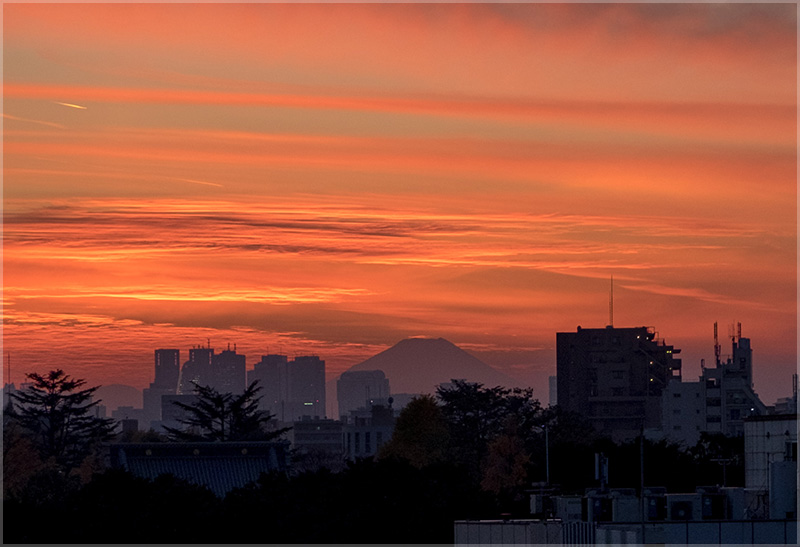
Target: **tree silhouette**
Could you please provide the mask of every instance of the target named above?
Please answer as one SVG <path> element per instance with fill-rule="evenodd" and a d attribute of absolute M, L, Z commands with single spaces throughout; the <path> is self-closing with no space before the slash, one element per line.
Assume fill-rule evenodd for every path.
<path fill-rule="evenodd" d="M 33 385 L 11 395 L 15 416 L 44 461 L 52 461 L 65 472 L 79 466 L 99 442 L 111 439 L 114 435 L 114 420 L 92 416 L 92 411 L 101 401 L 92 401 L 92 396 L 99 386 L 81 389 L 87 383 L 81 379 L 73 379 L 59 368 L 43 375 L 32 373 L 26 375 Z"/>
<path fill-rule="evenodd" d="M 229 442 L 234 441 L 267 441 L 280 437 L 291 428 L 286 428 L 270 431 L 263 427 L 274 417 L 268 413 L 257 408 L 260 397 L 256 395 L 261 389 L 254 380 L 242 394 L 236 396 L 231 393 L 221 393 L 211 386 L 203 386 L 195 384 L 195 394 L 198 400 L 193 403 L 173 402 L 179 407 L 187 412 L 187 417 L 178 420 L 185 428 L 164 427 L 171 440 L 188 442 L 209 441 Z"/>
<path fill-rule="evenodd" d="M 437 395 L 450 432 L 450 459 L 467 467 L 471 472 L 472 477 L 479 481 L 481 476 L 481 467 L 488 454 L 489 444 L 504 428 L 506 416 L 515 415 L 519 433 L 526 440 L 532 433 L 532 428 L 538 423 L 541 412 L 540 402 L 532 397 L 532 389 L 508 388 L 499 387 L 487 388 L 481 384 L 458 380 L 453 380 L 450 386 L 437 388 Z"/>
<path fill-rule="evenodd" d="M 379 453 L 379 458 L 394 458 L 406 460 L 418 469 L 439 462 L 446 461 L 449 442 L 449 434 L 448 427 L 441 409 L 432 396 L 428 395 L 423 395 L 413 399 L 399 414 L 390 441 L 382 446 Z"/>

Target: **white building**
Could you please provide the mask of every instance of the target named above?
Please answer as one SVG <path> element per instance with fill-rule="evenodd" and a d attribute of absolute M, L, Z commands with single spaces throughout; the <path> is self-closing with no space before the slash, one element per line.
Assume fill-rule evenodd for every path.
<path fill-rule="evenodd" d="M 723 362 L 720 357 L 720 346 L 715 342 L 715 368 L 702 367 L 702 374 L 698 382 L 670 382 L 662 394 L 662 435 L 673 441 L 692 446 L 698 441 L 701 432 L 720 433 L 730 436 L 741 436 L 744 432 L 744 420 L 751 416 L 759 416 L 767 413 L 767 409 L 753 389 L 752 354 L 750 339 L 739 336 L 732 336 L 732 354 Z"/>
<path fill-rule="evenodd" d="M 745 488 L 752 493 L 755 500 L 750 510 L 753 515 L 772 519 L 796 519 L 797 481 L 797 443 L 798 435 L 796 414 L 790 415 L 772 415 L 752 417 L 744 421 L 745 463 Z"/>

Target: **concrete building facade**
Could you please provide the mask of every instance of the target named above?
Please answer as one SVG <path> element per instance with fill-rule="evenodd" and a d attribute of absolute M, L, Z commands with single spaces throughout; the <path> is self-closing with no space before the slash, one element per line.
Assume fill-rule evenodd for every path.
<path fill-rule="evenodd" d="M 730 436 L 741 436 L 744 432 L 744 420 L 749 417 L 767 414 L 767 408 L 755 392 L 753 386 L 753 355 L 750 339 L 738 335 L 732 337 L 732 353 L 723 361 L 720 355 L 720 345 L 715 341 L 715 367 L 702 367 L 702 373 L 698 382 L 671 382 L 664 391 L 662 401 L 663 435 L 673 441 L 692 446 L 698 442 L 701 432 L 720 433 Z"/>
<path fill-rule="evenodd" d="M 556 334 L 557 358 L 557 392 L 559 405 L 567 410 L 576 412 L 588 418 L 599 432 L 610 436 L 615 440 L 628 440 L 639 435 L 642 429 L 660 429 L 662 420 L 661 397 L 668 384 L 681 379 L 681 360 L 675 357 L 680 351 L 657 337 L 656 331 L 652 327 L 618 328 L 610 326 L 604 328 L 584 329 L 579 326 L 576 332 Z"/>

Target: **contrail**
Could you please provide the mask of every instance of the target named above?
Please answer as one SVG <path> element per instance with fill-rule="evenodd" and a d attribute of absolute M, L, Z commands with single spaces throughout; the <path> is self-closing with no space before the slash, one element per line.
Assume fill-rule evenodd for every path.
<path fill-rule="evenodd" d="M 56 104 L 68 107 L 79 109 L 83 109 L 83 110 L 87 109 L 87 107 L 79 105 L 68 103 L 54 101 L 55 103 Z"/>
<path fill-rule="evenodd" d="M 179 178 L 175 178 L 174 180 L 175 180 L 192 183 L 213 186 L 222 188 L 223 187 L 225 187 L 221 184 L 215 183 L 196 180 Z"/>
<path fill-rule="evenodd" d="M 37 124 L 43 125 L 51 127 L 55 127 L 61 129 L 67 128 L 61 124 L 33 119 L 23 118 L 3 113 L 1 117 L 11 120 Z"/>

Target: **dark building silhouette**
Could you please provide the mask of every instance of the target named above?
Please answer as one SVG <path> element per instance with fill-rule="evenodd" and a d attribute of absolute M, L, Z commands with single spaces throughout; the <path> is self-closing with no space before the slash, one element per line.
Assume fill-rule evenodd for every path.
<path fill-rule="evenodd" d="M 177 390 L 180 372 L 180 351 L 177 349 L 155 349 L 155 377 L 151 387 L 170 389 L 174 392 Z"/>
<path fill-rule="evenodd" d="M 261 408 L 270 411 L 280 422 L 291 422 L 301 420 L 303 416 L 324 418 L 326 414 L 325 409 L 325 361 L 316 356 L 300 356 L 290 361 L 284 355 L 262 355 L 262 360 L 254 365 L 254 369 L 248 373 L 248 382 L 259 380 L 259 386 L 263 388 L 258 394 L 262 396 Z"/>
<path fill-rule="evenodd" d="M 291 414 L 291 420 L 300 420 L 302 416 L 325 417 L 326 413 L 325 372 L 325 361 L 316 356 L 300 356 L 288 363 L 289 397 L 289 406 Z"/>
<path fill-rule="evenodd" d="M 258 380 L 261 390 L 258 394 L 261 398 L 259 404 L 260 408 L 267 411 L 276 416 L 278 420 L 286 421 L 285 403 L 289 400 L 288 391 L 288 358 L 284 355 L 265 355 L 254 365 L 254 369 L 247 372 L 247 380 L 248 384 Z"/>
<path fill-rule="evenodd" d="M 161 399 L 163 395 L 175 395 L 178 387 L 180 372 L 180 351 L 176 349 L 156 349 L 154 353 L 155 377 L 149 388 L 143 389 L 143 426 L 146 430 L 151 427 L 153 423 L 162 420 L 162 412 Z"/>
<path fill-rule="evenodd" d="M 610 326 L 605 328 L 591 329 L 578 328 L 575 333 L 557 333 L 557 384 L 558 402 L 564 409 L 582 414 L 590 420 L 598 431 L 617 440 L 626 440 L 638 436 L 642 429 L 659 429 L 661 425 L 661 394 L 669 382 L 681 379 L 681 361 L 673 356 L 681 351 L 665 344 L 650 327 L 616 328 Z"/>
<path fill-rule="evenodd" d="M 214 355 L 214 349 L 209 347 L 207 348 L 197 347 L 189 350 L 189 360 L 185 362 L 181 370 L 179 381 L 179 388 L 178 392 L 184 394 L 191 394 L 194 390 L 194 384 L 203 385 L 213 385 L 212 370 L 212 366 Z"/>
<path fill-rule="evenodd" d="M 390 440 L 393 433 L 396 419 L 391 404 L 391 397 L 387 405 L 373 405 L 368 410 L 364 408 L 351 412 L 349 416 L 342 417 L 342 438 L 344 446 L 344 458 L 351 460 L 368 457 L 375 456 L 382 445 Z"/>
<path fill-rule="evenodd" d="M 212 363 L 211 385 L 221 393 L 228 393 L 239 394 L 243 393 L 246 388 L 246 359 L 245 355 L 237 354 L 235 348 L 232 350 L 229 348 L 213 356 Z"/>
<path fill-rule="evenodd" d="M 337 381 L 337 396 L 339 416 L 347 416 L 350 412 L 363 407 L 368 408 L 373 404 L 385 404 L 390 394 L 390 388 L 389 381 L 382 370 L 370 370 L 366 371 L 345 371 Z"/>

